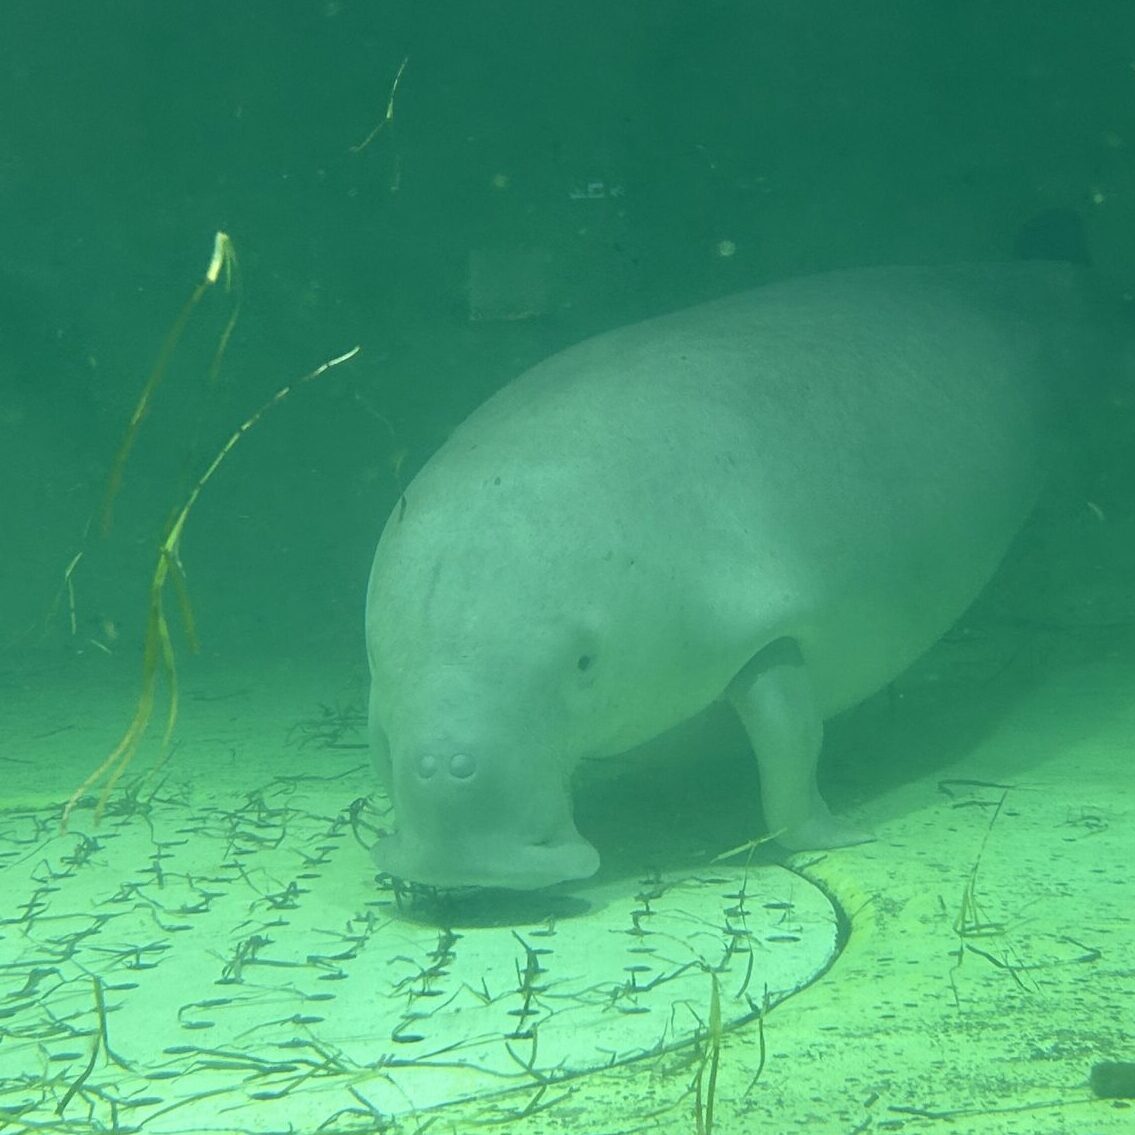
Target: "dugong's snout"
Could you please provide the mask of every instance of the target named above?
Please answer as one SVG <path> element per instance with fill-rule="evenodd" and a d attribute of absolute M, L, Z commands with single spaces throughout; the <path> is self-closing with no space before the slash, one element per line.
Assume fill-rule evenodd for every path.
<path fill-rule="evenodd" d="M 566 785 L 557 784 L 554 779 L 532 784 L 530 763 L 511 777 L 499 762 L 482 761 L 464 751 L 442 756 L 431 752 L 393 762 L 392 794 L 398 831 L 378 841 L 371 852 L 379 869 L 399 878 L 437 887 L 480 886 L 529 890 L 590 876 L 599 868 L 599 852 L 578 833 L 571 815 L 571 799 Z"/>

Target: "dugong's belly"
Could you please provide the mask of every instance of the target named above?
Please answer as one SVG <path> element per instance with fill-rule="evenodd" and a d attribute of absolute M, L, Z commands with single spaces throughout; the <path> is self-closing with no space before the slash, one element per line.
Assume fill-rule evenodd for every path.
<path fill-rule="evenodd" d="M 883 269 L 831 274 L 753 291 L 602 335 L 552 357 L 497 394 L 460 426 L 411 483 L 378 544 L 368 599 L 368 641 L 372 670 L 372 732 L 399 811 L 400 753 L 520 749 L 560 777 L 579 757 L 616 751 L 648 738 L 716 700 L 749 659 L 777 639 L 798 643 L 824 717 L 880 688 L 945 631 L 985 583 L 1035 500 L 1074 367 L 1083 374 L 1090 331 L 1082 280 L 1072 267 L 1028 264 L 944 269 Z"/>

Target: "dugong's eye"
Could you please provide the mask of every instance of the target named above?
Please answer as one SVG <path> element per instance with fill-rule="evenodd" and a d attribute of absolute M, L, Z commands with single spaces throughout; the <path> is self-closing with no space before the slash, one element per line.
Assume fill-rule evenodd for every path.
<path fill-rule="evenodd" d="M 577 667 L 580 672 L 584 672 L 588 670 L 592 664 L 593 660 L 592 656 L 588 654 L 582 654 L 577 661 Z"/>

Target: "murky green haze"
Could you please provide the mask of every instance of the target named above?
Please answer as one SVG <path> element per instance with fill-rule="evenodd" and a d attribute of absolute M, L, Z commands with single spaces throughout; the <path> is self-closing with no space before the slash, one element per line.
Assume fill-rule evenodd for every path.
<path fill-rule="evenodd" d="M 0 53 L 0 640 L 13 666 L 32 649 L 137 651 L 155 540 L 165 517 L 233 429 L 278 388 L 358 343 L 359 357 L 294 395 L 242 441 L 201 497 L 181 549 L 207 654 L 328 656 L 346 672 L 362 667 L 362 596 L 374 540 L 404 481 L 474 404 L 535 360 L 591 332 L 766 280 L 836 265 L 1007 257 L 1018 224 L 1042 208 L 1073 206 L 1084 215 L 1097 265 L 1128 287 L 1135 261 L 1135 10 L 1127 2 L 994 4 L 677 2 L 307 3 L 7 2 Z M 177 315 L 204 271 L 218 228 L 233 236 L 243 302 L 217 385 L 205 376 L 232 302 L 214 287 L 192 315 L 127 467 L 110 539 L 82 538 L 131 408 Z M 75 635 L 65 607 L 44 623 L 68 562 L 87 549 L 75 576 Z M 391 120 L 359 150 L 381 121 L 402 60 Z"/>

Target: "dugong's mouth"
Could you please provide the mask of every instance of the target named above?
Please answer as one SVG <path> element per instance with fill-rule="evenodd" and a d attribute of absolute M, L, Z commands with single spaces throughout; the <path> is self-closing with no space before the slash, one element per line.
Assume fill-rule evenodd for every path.
<path fill-rule="evenodd" d="M 437 887 L 483 886 L 523 890 L 532 890 L 593 875 L 599 866 L 599 855 L 593 846 L 576 833 L 572 839 L 539 843 L 511 843 L 506 840 L 496 843 L 473 846 L 463 843 L 452 846 L 430 846 L 397 834 L 381 838 L 372 849 L 372 855 L 380 870 L 401 879 Z"/>

